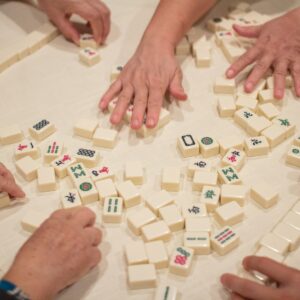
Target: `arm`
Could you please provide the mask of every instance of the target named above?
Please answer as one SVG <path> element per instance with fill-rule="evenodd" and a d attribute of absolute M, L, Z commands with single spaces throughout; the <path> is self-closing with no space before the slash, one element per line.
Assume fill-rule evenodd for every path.
<path fill-rule="evenodd" d="M 146 125 L 150 128 L 156 127 L 165 92 L 168 90 L 173 97 L 179 100 L 185 100 L 187 97 L 182 86 L 182 74 L 175 57 L 174 52 L 174 48 L 194 22 L 204 14 L 215 4 L 216 0 L 161 0 L 151 21 L 147 28 L 135 53 L 124 68 L 118 79 L 109 88 L 100 101 L 100 107 L 102 110 L 106 109 L 110 101 L 118 96 L 118 102 L 111 116 L 111 123 L 118 124 L 121 120 L 128 106 L 133 99 L 134 106 L 131 121 L 131 127 L 134 129 L 139 129 L 143 123 L 145 112 L 147 111 Z"/>
<path fill-rule="evenodd" d="M 274 69 L 274 96 L 278 99 L 283 98 L 285 89 L 285 79 L 289 70 L 293 78 L 296 95 L 300 96 L 300 20 L 300 8 L 291 11 L 282 16 L 268 22 L 263 25 L 243 27 L 244 26 L 234 26 L 235 31 L 242 36 L 252 38 L 257 38 L 256 44 L 251 48 L 235 62 L 231 66 L 227 71 L 227 77 L 233 78 L 249 64 L 255 63 L 255 66 L 245 82 L 245 92 L 252 92 L 259 80 L 263 77 L 270 67 Z"/>
<path fill-rule="evenodd" d="M 3 279 L 17 285 L 32 300 L 47 300 L 54 299 L 59 292 L 77 281 L 86 274 L 99 263 L 101 256 L 98 246 L 100 244 L 102 235 L 100 230 L 94 227 L 95 220 L 96 216 L 91 210 L 85 207 L 64 209 L 55 212 L 42 224 L 21 248 L 16 256 L 12 266 L 4 276 Z"/>
<path fill-rule="evenodd" d="M 245 258 L 243 262 L 244 268 L 248 271 L 257 271 L 266 275 L 277 283 L 277 288 L 262 285 L 249 280 L 243 279 L 231 274 L 224 274 L 221 278 L 221 284 L 231 291 L 231 299 L 241 300 L 245 299 L 262 300 L 260 299 L 278 300 L 282 299 L 297 300 L 299 299 L 300 291 L 300 271 L 296 269 L 291 268 L 267 258 L 263 257 L 250 256 Z"/>

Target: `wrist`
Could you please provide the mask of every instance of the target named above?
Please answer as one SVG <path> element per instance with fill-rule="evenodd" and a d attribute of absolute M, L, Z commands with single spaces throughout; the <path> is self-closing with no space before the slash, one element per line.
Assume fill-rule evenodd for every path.
<path fill-rule="evenodd" d="M 28 296 L 30 300 L 49 300 L 54 298 L 55 294 L 49 285 L 45 280 L 45 278 L 41 278 L 38 276 L 34 276 L 31 272 L 26 270 L 19 272 L 13 268 L 12 268 L 4 275 L 3 279 L 10 282 L 14 284 L 18 287 Z"/>

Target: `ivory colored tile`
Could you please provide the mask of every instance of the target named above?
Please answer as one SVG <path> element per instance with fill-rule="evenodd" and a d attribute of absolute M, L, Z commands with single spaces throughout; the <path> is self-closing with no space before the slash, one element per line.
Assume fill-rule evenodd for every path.
<path fill-rule="evenodd" d="M 124 202 L 124 206 L 127 208 L 140 204 L 141 200 L 141 196 L 139 191 L 133 183 L 129 180 L 122 182 L 116 184 L 116 188 L 118 192 L 119 195 L 123 198 Z"/>
<path fill-rule="evenodd" d="M 82 118 L 77 121 L 74 127 L 74 134 L 79 136 L 87 138 L 92 139 L 95 131 L 98 126 L 98 121 L 84 118 Z"/>
<path fill-rule="evenodd" d="M 90 178 L 83 178 L 77 182 L 77 186 L 76 187 L 78 191 L 81 198 L 83 204 L 87 204 L 98 201 L 99 199 L 99 195 L 97 190 L 93 182 Z"/>
<path fill-rule="evenodd" d="M 273 77 L 271 77 L 271 78 L 267 80 L 268 88 L 269 89 L 259 91 L 258 98 L 260 102 L 261 103 L 263 104 L 268 103 L 274 103 L 272 102 L 276 101 L 274 96 L 273 81 Z M 270 81 L 271 83 L 271 87 L 269 87 Z"/>
<path fill-rule="evenodd" d="M 226 57 L 227 61 L 231 64 L 236 60 L 242 55 L 244 54 L 245 50 L 246 49 L 243 49 L 238 41 L 228 41 L 223 43 L 221 48 L 225 57 Z"/>
<path fill-rule="evenodd" d="M 180 189 L 180 180 L 181 172 L 179 167 L 164 167 L 162 171 L 162 175 L 161 188 L 166 190 L 170 192 L 178 192 Z"/>
<path fill-rule="evenodd" d="M 36 211 L 32 210 L 28 210 L 21 220 L 21 225 L 23 229 L 24 230 L 28 232 L 33 233 L 36 229 L 40 227 L 40 226 L 49 216 L 43 213 Z"/>
<path fill-rule="evenodd" d="M 217 78 L 216 78 L 214 86 L 214 93 L 219 94 L 229 94 L 233 95 L 235 92 L 236 88 L 236 84 L 234 79 L 228 79 L 224 77 L 219 77 Z"/>
<path fill-rule="evenodd" d="M 149 260 L 149 263 L 154 265 L 156 269 L 158 269 L 167 268 L 169 263 L 168 260 L 168 256 L 166 248 L 163 242 L 161 241 L 155 241 L 151 242 L 145 243 L 145 247 L 147 256 Z"/>
<path fill-rule="evenodd" d="M 187 39 L 185 38 L 187 37 L 183 37 L 176 47 L 175 53 L 177 54 L 175 55 L 189 55 L 191 50 L 190 47 L 191 47 Z"/>
<path fill-rule="evenodd" d="M 278 191 L 272 186 L 268 184 L 262 182 L 252 186 L 250 193 L 252 199 L 264 208 L 268 208 L 272 206 L 277 203 L 278 199 Z"/>
<path fill-rule="evenodd" d="M 153 222 L 156 221 L 156 216 L 149 208 L 145 207 L 133 212 L 130 212 L 127 217 L 127 223 L 128 227 L 134 234 L 139 235 L 141 234 L 141 229 L 143 226 Z"/>
<path fill-rule="evenodd" d="M 119 196 L 114 183 L 110 178 L 95 182 L 96 188 L 98 190 L 100 202 L 103 203 L 104 199 L 107 197 L 115 197 Z"/>
<path fill-rule="evenodd" d="M 294 146 L 292 146 L 288 152 L 286 158 L 286 162 L 289 164 L 296 166 L 296 167 L 300 167 L 300 147 Z"/>
<path fill-rule="evenodd" d="M 241 207 L 238 203 L 233 201 L 225 204 L 219 207 L 215 210 L 215 214 L 214 216 L 217 222 L 222 226 L 231 226 L 236 224 L 242 222 L 244 215 L 243 209 Z"/>
<path fill-rule="evenodd" d="M 22 131 L 19 127 L 18 125 L 9 125 L 11 126 L 7 126 L 0 128 L 0 141 L 2 145 L 4 145 L 16 143 L 20 142 L 23 138 L 24 136 Z"/>
<path fill-rule="evenodd" d="M 233 96 L 220 96 L 218 99 L 218 104 L 217 109 L 218 107 L 219 116 L 224 118 L 233 117 L 234 114 L 237 108 L 236 105 L 235 100 Z"/>
<path fill-rule="evenodd" d="M 247 133 L 251 136 L 257 136 L 261 134 L 261 132 L 272 125 L 272 124 L 273 123 L 263 116 L 255 116 L 248 121 L 246 128 Z"/>
<path fill-rule="evenodd" d="M 97 49 L 99 46 L 96 42 L 93 35 L 88 33 L 85 33 L 80 35 L 80 39 L 79 44 L 80 42 L 80 48 L 85 48 L 89 47 L 95 49 Z"/>
<path fill-rule="evenodd" d="M 98 52 L 92 48 L 91 47 L 87 47 L 81 50 L 80 49 L 79 56 L 79 60 L 85 64 L 89 66 L 92 66 L 100 62 L 100 56 Z"/>
<path fill-rule="evenodd" d="M 235 38 L 233 32 L 231 31 L 217 31 L 214 35 L 216 43 L 219 47 L 222 45 L 223 41 L 231 40 Z"/>
<path fill-rule="evenodd" d="M 142 235 L 144 240 L 147 242 L 158 240 L 167 241 L 171 238 L 171 232 L 169 228 L 165 222 L 163 221 L 157 221 L 146 225 L 141 228 Z"/>
<path fill-rule="evenodd" d="M 67 175 L 67 168 L 71 165 L 75 163 L 76 163 L 76 159 L 72 156 L 68 154 L 65 154 L 63 155 L 51 162 L 50 166 L 54 167 L 55 172 L 56 176 L 60 178 L 60 179 L 66 177 Z"/>
<path fill-rule="evenodd" d="M 292 209 L 292 211 L 299 215 L 300 215 L 300 201 L 299 201 L 297 202 L 296 202 Z"/>
<path fill-rule="evenodd" d="M 239 237 L 235 230 L 228 226 L 226 226 L 221 229 L 217 231 L 212 235 L 211 239 L 211 243 L 212 249 L 218 253 L 220 255 L 224 255 L 231 251 L 239 245 Z"/>
<path fill-rule="evenodd" d="M 298 269 L 299 267 L 299 260 L 296 256 L 292 256 L 290 255 L 288 256 L 284 259 L 283 264 L 291 268 Z"/>
<path fill-rule="evenodd" d="M 222 165 L 227 166 L 231 166 L 235 167 L 238 171 L 242 168 L 244 164 L 246 159 L 246 155 L 244 151 L 238 149 L 232 148 L 230 149 L 229 149 L 225 155 L 222 160 Z"/>
<path fill-rule="evenodd" d="M 177 141 L 177 145 L 183 157 L 188 157 L 197 156 L 199 153 L 199 145 L 197 141 L 193 136 L 192 134 L 186 134 L 178 137 Z"/>
<path fill-rule="evenodd" d="M 192 218 L 194 217 L 188 218 L 186 219 L 185 226 L 186 232 L 197 232 L 201 231 L 202 232 L 206 232 L 210 233 L 211 231 L 211 221 L 209 217 L 207 215 L 206 217 Z"/>
<path fill-rule="evenodd" d="M 142 185 L 144 182 L 144 172 L 143 167 L 141 162 L 137 161 L 135 162 L 127 162 L 125 165 L 125 180 L 131 180 L 133 184 L 138 185 Z"/>
<path fill-rule="evenodd" d="M 243 150 L 244 146 L 243 138 L 239 136 L 231 135 L 233 136 L 225 136 L 219 139 L 220 150 L 220 154 L 223 156 L 225 155 L 227 151 L 231 148 L 234 148 L 239 150 Z"/>
<path fill-rule="evenodd" d="M 120 65 L 115 66 L 113 69 L 112 69 L 110 77 L 110 81 L 113 82 L 116 80 L 117 80 L 117 79 L 121 73 L 123 69 L 124 68 Z"/>
<path fill-rule="evenodd" d="M 289 244 L 288 250 L 291 251 L 293 251 L 299 246 L 300 242 L 300 231 L 289 225 L 285 223 L 279 223 L 273 230 L 272 232 L 279 237 L 287 241 Z"/>
<path fill-rule="evenodd" d="M 75 189 L 71 189 L 62 192 L 60 198 L 61 200 L 61 204 L 63 208 L 70 208 L 75 207 L 82 206 L 81 200 L 78 191 Z"/>
<path fill-rule="evenodd" d="M 101 164 L 99 167 L 91 169 L 90 172 L 90 176 L 94 182 L 101 180 L 108 179 L 115 180 L 115 173 L 111 166 L 105 164 Z"/>
<path fill-rule="evenodd" d="M 10 198 L 8 194 L 9 193 L 4 192 L 0 192 L 0 209 L 4 207 L 6 207 L 10 205 Z"/>
<path fill-rule="evenodd" d="M 220 194 L 220 188 L 217 186 L 204 186 L 202 190 L 200 201 L 201 203 L 205 205 L 208 212 L 212 212 L 217 208 L 219 204 Z"/>
<path fill-rule="evenodd" d="M 300 133 L 298 133 L 295 137 L 293 141 L 293 145 L 300 147 Z"/>
<path fill-rule="evenodd" d="M 235 168 L 231 166 L 227 166 L 225 167 L 219 168 L 218 171 L 219 179 L 222 184 L 241 184 L 242 182 L 242 181 L 239 174 Z"/>
<path fill-rule="evenodd" d="M 174 251 L 172 255 L 170 260 L 169 269 L 170 273 L 181 276 L 188 276 L 190 272 L 192 264 L 194 253 L 193 249 L 192 249 L 185 247 L 177 247 Z"/>
<path fill-rule="evenodd" d="M 123 199 L 120 197 L 108 197 L 104 199 L 103 210 L 102 218 L 103 222 L 108 223 L 121 223 L 122 219 L 123 203 Z"/>
<path fill-rule="evenodd" d="M 166 191 L 164 190 L 160 190 L 162 191 L 157 192 L 152 195 L 151 194 L 151 198 L 146 199 L 146 204 L 152 211 L 154 213 L 157 215 L 158 215 L 158 209 L 162 207 L 173 203 L 174 201 L 174 197 Z"/>
<path fill-rule="evenodd" d="M 298 230 L 300 230 L 300 218 L 299 214 L 295 213 L 294 211 L 290 211 L 283 219 L 282 222 L 288 224 Z"/>
<path fill-rule="evenodd" d="M 148 257 L 146 253 L 145 245 L 143 241 L 133 241 L 128 243 L 127 243 L 125 247 L 125 254 L 126 260 L 128 265 L 132 265 L 143 264 L 148 263 Z"/>
<path fill-rule="evenodd" d="M 57 189 L 57 187 L 54 169 L 53 167 L 41 167 L 37 169 L 37 178 L 38 190 L 41 192 L 53 191 Z"/>
<path fill-rule="evenodd" d="M 258 106 L 257 112 L 262 115 L 269 119 L 272 119 L 278 116 L 280 112 L 279 111 L 275 105 L 271 103 L 265 103 L 267 104 L 262 104 Z"/>
<path fill-rule="evenodd" d="M 50 163 L 55 159 L 56 159 L 60 156 L 61 156 L 63 149 L 63 145 L 64 145 L 62 141 L 58 140 L 54 139 L 56 140 L 52 140 L 47 143 L 43 154 L 44 158 L 44 160 L 46 163 Z"/>
<path fill-rule="evenodd" d="M 210 136 L 201 136 L 198 141 L 199 143 L 201 155 L 205 158 L 206 158 L 218 155 L 220 150 L 219 145 L 219 144 L 216 139 Z"/>
<path fill-rule="evenodd" d="M 248 189 L 246 186 L 242 185 L 237 185 L 225 184 L 221 186 L 221 203 L 222 205 L 230 202 L 233 201 L 237 202 L 240 206 L 244 206 Z"/>
<path fill-rule="evenodd" d="M 234 113 L 234 119 L 235 123 L 236 123 L 243 128 L 246 129 L 251 119 L 257 117 L 257 116 L 253 111 L 248 108 L 245 107 L 238 110 Z"/>
<path fill-rule="evenodd" d="M 289 246 L 289 242 L 286 240 L 278 236 L 273 233 L 267 233 L 267 234 L 263 236 L 261 240 L 259 241 L 259 245 L 269 248 L 274 251 L 280 253 L 278 254 L 284 255 L 287 253 Z"/>
<path fill-rule="evenodd" d="M 89 178 L 88 173 L 86 169 L 82 163 L 76 163 L 67 167 L 67 173 L 71 180 L 73 184 L 73 186 L 76 186 L 78 182 L 84 178 Z"/>
<path fill-rule="evenodd" d="M 254 111 L 256 110 L 258 103 L 259 102 L 255 99 L 251 97 L 243 96 L 238 96 L 235 104 L 236 104 L 237 109 L 239 109 L 245 107 L 246 107 Z"/>
<path fill-rule="evenodd" d="M 113 129 L 97 128 L 93 136 L 93 144 L 96 146 L 106 148 L 114 148 L 116 144 L 117 140 L 117 136 L 118 134 L 116 130 Z"/>
<path fill-rule="evenodd" d="M 184 235 L 184 246 L 188 248 L 193 249 L 195 254 L 198 255 L 205 255 L 210 254 L 211 251 L 210 246 L 210 240 L 209 233 L 207 232 L 185 232 Z"/>
<path fill-rule="evenodd" d="M 193 191 L 202 191 L 204 185 L 205 186 L 216 186 L 217 184 L 217 179 L 218 177 L 216 172 L 212 171 L 211 172 L 205 171 L 196 171 L 193 178 L 192 187 Z"/>
<path fill-rule="evenodd" d="M 194 51 L 195 57 L 195 64 L 197 68 L 205 68 L 210 67 L 211 63 L 211 57 L 212 59 L 211 53 L 211 49 L 209 48 L 204 48 L 202 49 L 195 49 L 195 53 Z"/>
<path fill-rule="evenodd" d="M 185 201 L 182 205 L 182 214 L 184 218 L 184 219 L 191 218 L 196 218 L 203 217 L 207 216 L 207 210 L 205 204 L 196 202 L 189 201 L 187 202 Z"/>
<path fill-rule="evenodd" d="M 37 159 L 38 158 L 40 154 L 39 147 L 34 144 L 36 143 L 29 141 L 18 143 L 15 150 L 15 159 L 17 160 L 22 158 L 26 156 L 29 156 L 33 158 L 33 159 Z"/>
<path fill-rule="evenodd" d="M 91 168 L 95 167 L 98 163 L 100 159 L 100 156 L 99 151 L 92 149 L 88 148 L 79 148 L 76 152 L 75 157 L 78 162 L 82 162 L 87 168 Z"/>
<path fill-rule="evenodd" d="M 211 163 L 210 161 L 206 159 L 196 158 L 192 158 L 189 162 L 187 170 L 187 174 L 189 178 L 192 178 L 194 175 L 195 171 L 205 170 L 206 171 L 211 171 Z"/>
<path fill-rule="evenodd" d="M 256 257 L 257 256 L 263 257 L 267 257 L 280 263 L 283 262 L 284 258 L 285 257 L 281 254 L 275 251 L 268 247 L 262 246 L 255 252 Z"/>
<path fill-rule="evenodd" d="M 39 166 L 39 164 L 29 156 L 26 156 L 20 159 L 21 160 L 16 161 L 16 168 L 19 174 L 21 174 L 27 181 L 31 181 L 37 178 L 37 170 Z"/>
<path fill-rule="evenodd" d="M 272 121 L 274 124 L 278 124 L 280 127 L 284 128 L 285 134 L 285 138 L 288 138 L 294 135 L 296 131 L 296 125 L 289 120 L 290 119 L 283 115 L 280 115 L 272 120 Z"/>
<path fill-rule="evenodd" d="M 279 125 L 278 124 L 274 124 L 272 125 L 261 132 L 261 135 L 265 136 L 267 139 L 269 144 L 272 148 L 283 142 L 285 139 L 285 129 Z"/>
<path fill-rule="evenodd" d="M 49 121 L 45 119 L 42 119 L 31 127 L 29 128 L 29 132 L 32 138 L 33 138 L 38 141 L 42 141 L 43 140 L 52 134 L 56 131 L 54 124 Z"/>
<path fill-rule="evenodd" d="M 157 283 L 157 278 L 154 265 L 152 264 L 144 264 L 140 265 L 136 265 L 130 266 L 128 268 L 128 279 L 129 287 L 132 289 L 141 289 L 152 288 L 156 287 Z"/>
<path fill-rule="evenodd" d="M 160 285 L 156 290 L 155 296 L 154 300 L 176 300 L 178 299 L 178 295 L 177 288 L 173 286 L 167 285 Z"/>
<path fill-rule="evenodd" d="M 159 209 L 159 214 L 160 216 L 165 222 L 169 227 L 171 231 L 178 231 L 183 229 L 184 227 L 184 220 L 179 209 L 176 204 L 170 204 L 172 205 L 165 206 Z"/>
<path fill-rule="evenodd" d="M 266 137 L 262 136 L 256 136 L 248 138 L 245 141 L 245 151 L 248 157 L 261 156 L 266 155 L 269 153 L 270 149 L 270 147 Z"/>

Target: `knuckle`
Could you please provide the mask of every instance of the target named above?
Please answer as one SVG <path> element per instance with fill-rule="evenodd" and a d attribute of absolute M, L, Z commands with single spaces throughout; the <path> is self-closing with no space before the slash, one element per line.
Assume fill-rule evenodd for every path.
<path fill-rule="evenodd" d="M 52 220 L 54 219 L 63 217 L 66 213 L 64 209 L 60 209 L 58 210 L 57 210 L 50 215 L 50 219 Z"/>
<path fill-rule="evenodd" d="M 268 69 L 269 65 L 263 60 L 259 60 L 256 64 L 256 68 L 259 70 L 264 70 Z"/>

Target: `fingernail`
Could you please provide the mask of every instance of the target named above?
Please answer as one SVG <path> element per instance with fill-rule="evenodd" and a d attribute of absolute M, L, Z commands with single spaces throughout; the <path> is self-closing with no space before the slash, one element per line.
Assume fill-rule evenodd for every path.
<path fill-rule="evenodd" d="M 247 92 L 251 92 L 253 90 L 253 86 L 254 87 L 252 82 L 248 82 L 248 84 L 247 82 L 245 87 Z"/>
<path fill-rule="evenodd" d="M 283 96 L 283 91 L 281 89 L 277 89 L 275 93 L 276 98 L 281 99 Z"/>
<path fill-rule="evenodd" d="M 227 74 L 228 77 L 230 77 L 234 76 L 234 71 L 232 69 L 228 69 Z"/>
<path fill-rule="evenodd" d="M 134 119 L 132 124 L 134 128 L 135 126 L 135 128 L 138 127 L 139 123 L 140 122 L 136 119 Z"/>
<path fill-rule="evenodd" d="M 154 122 L 153 118 L 150 118 L 147 123 L 148 123 L 149 128 L 150 127 L 154 127 Z"/>

